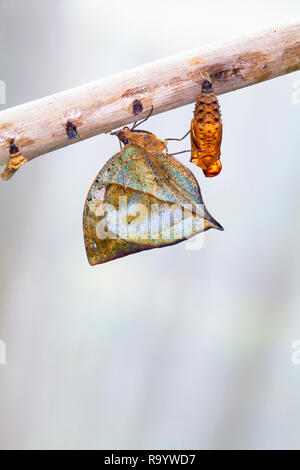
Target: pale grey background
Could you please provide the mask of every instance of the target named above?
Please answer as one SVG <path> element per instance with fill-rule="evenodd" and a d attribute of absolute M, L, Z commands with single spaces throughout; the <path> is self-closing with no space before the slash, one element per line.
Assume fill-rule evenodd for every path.
<path fill-rule="evenodd" d="M 200 169 L 188 164 L 188 154 L 182 158 L 198 177 L 208 209 L 225 228 L 225 232 L 208 231 L 202 251 L 186 252 L 184 244 L 131 256 L 93 269 L 88 265 L 83 245 L 81 221 L 83 204 L 93 178 L 108 158 L 119 149 L 114 137 L 102 135 L 37 159 L 24 168 L 9 182 L 0 184 L 1 225 L 0 318 L 0 339 L 7 344 L 7 366 L 0 366 L 0 447 L 16 449 L 77 448 L 174 448 L 300 448 L 300 368 L 291 363 L 291 343 L 300 337 L 300 260 L 299 255 L 300 215 L 299 105 L 292 103 L 293 83 L 300 78 L 299 72 L 219 97 L 225 123 L 222 153 L 223 171 L 215 180 L 205 180 Z M 7 85 L 7 107 L 16 105 L 178 52 L 215 41 L 223 41 L 300 15 L 299 0 L 273 1 L 173 1 L 17 0 L 0 0 L 0 77 Z M 190 105 L 152 118 L 145 127 L 163 137 L 184 135 L 194 108 Z M 187 148 L 185 143 L 171 148 Z"/>

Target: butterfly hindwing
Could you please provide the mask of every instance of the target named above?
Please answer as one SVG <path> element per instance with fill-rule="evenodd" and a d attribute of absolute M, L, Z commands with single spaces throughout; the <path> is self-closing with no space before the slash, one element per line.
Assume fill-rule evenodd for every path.
<path fill-rule="evenodd" d="M 85 243 L 88 259 L 91 265 L 99 264 L 134 253 L 149 249 L 171 245 L 179 242 L 211 227 L 222 229 L 220 225 L 212 218 L 205 208 L 197 181 L 189 170 L 172 156 L 163 155 L 154 155 L 139 147 L 131 145 L 125 145 L 121 152 L 113 156 L 104 166 L 92 184 L 85 203 L 83 223 Z M 124 188 L 124 180 L 126 184 L 126 192 Z"/>

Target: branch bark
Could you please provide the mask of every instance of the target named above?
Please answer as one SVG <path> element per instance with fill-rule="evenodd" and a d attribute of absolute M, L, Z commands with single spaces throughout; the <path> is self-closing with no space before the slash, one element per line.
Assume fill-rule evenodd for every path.
<path fill-rule="evenodd" d="M 11 138 L 27 160 L 104 132 L 108 132 L 137 119 L 134 113 L 141 110 L 138 119 L 145 118 L 153 104 L 155 114 L 194 102 L 200 90 L 200 85 L 203 79 L 201 74 L 208 73 L 213 81 L 215 94 L 225 93 L 295 71 L 300 69 L 300 18 L 288 22 L 251 35 L 236 39 L 228 43 L 203 47 L 183 52 L 121 73 L 0 112 L 0 163 L 5 164 L 9 159 Z M 139 100 L 135 108 L 132 107 L 135 100 Z"/>

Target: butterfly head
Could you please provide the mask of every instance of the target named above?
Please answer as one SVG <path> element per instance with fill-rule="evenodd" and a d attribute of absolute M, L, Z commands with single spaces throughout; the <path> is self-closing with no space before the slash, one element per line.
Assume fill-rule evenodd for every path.
<path fill-rule="evenodd" d="M 130 135 L 132 132 L 128 127 L 124 127 L 124 128 L 120 130 L 115 132 L 111 132 L 111 135 L 113 135 L 117 136 L 120 141 L 121 142 L 125 145 L 128 145 L 126 144 L 130 143 Z"/>

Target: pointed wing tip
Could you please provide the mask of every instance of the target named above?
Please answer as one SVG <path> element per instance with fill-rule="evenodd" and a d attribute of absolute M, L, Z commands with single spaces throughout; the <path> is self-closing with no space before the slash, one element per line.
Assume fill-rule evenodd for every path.
<path fill-rule="evenodd" d="M 224 230 L 223 226 L 216 221 L 215 219 L 211 218 L 209 220 L 205 220 L 206 226 L 207 227 L 206 229 L 214 228 L 215 229 L 223 232 Z"/>

